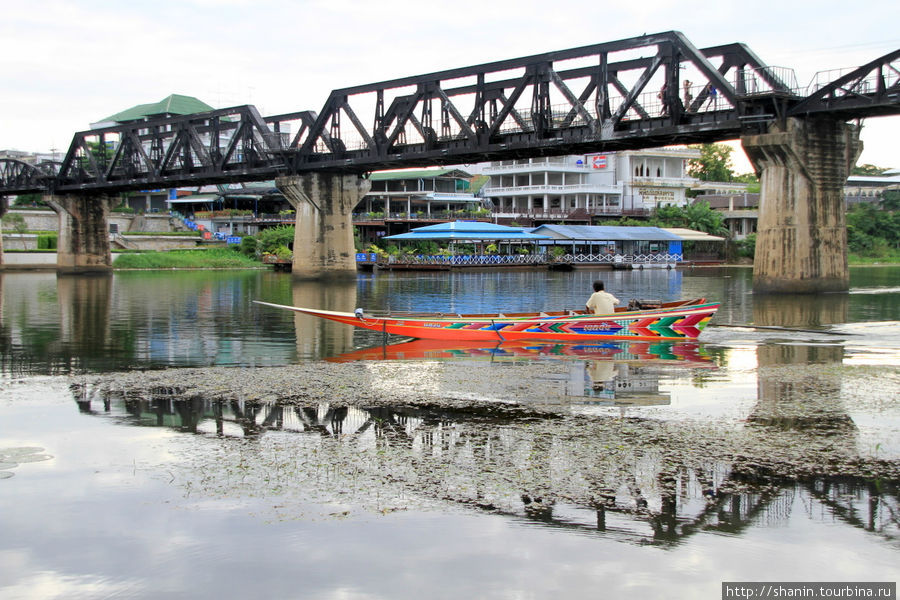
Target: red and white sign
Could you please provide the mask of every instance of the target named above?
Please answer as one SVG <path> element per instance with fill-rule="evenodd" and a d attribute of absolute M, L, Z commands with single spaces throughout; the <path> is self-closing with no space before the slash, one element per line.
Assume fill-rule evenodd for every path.
<path fill-rule="evenodd" d="M 591 158 L 591 164 L 594 169 L 603 169 L 607 167 L 607 156 L 603 155 L 596 155 Z"/>

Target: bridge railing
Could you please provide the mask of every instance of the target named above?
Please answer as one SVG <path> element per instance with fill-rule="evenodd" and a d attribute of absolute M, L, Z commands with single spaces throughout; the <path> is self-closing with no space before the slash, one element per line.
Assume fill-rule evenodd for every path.
<path fill-rule="evenodd" d="M 799 95 L 801 91 L 794 69 L 774 66 L 766 66 L 758 68 L 749 69 L 743 72 L 736 73 L 734 84 L 737 89 L 744 89 L 744 95 L 749 96 L 788 92 L 794 95 Z"/>
<path fill-rule="evenodd" d="M 835 96 L 844 96 L 854 94 L 871 94 L 878 91 L 883 77 L 885 89 L 900 85 L 900 60 L 889 63 L 889 68 L 871 71 L 868 75 L 855 80 L 848 86 L 835 89 Z M 835 81 L 858 69 L 854 67 L 850 68 L 836 69 L 817 72 L 806 87 L 804 91 L 805 95 L 810 95 L 831 84 Z"/>

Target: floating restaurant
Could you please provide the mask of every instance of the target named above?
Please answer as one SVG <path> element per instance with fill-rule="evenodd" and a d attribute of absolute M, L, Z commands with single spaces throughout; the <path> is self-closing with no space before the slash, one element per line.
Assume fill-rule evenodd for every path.
<path fill-rule="evenodd" d="M 684 262 L 685 241 L 698 250 L 704 259 L 716 252 L 714 246 L 721 247 L 724 238 L 686 229 L 665 229 L 653 227 L 544 225 L 531 229 L 472 221 L 456 221 L 417 228 L 407 233 L 387 236 L 383 239 L 414 245 L 423 242 L 446 242 L 450 251 L 437 255 L 426 255 L 408 252 L 379 258 L 371 255 L 360 255 L 357 260 L 362 263 L 376 263 L 379 268 L 400 269 L 530 265 L 551 267 L 606 266 L 617 268 L 673 267 Z"/>

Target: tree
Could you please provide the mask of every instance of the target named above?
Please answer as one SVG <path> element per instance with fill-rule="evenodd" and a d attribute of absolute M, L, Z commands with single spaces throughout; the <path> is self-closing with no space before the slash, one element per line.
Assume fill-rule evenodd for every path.
<path fill-rule="evenodd" d="M 887 190 L 882 193 L 879 205 L 883 210 L 895 212 L 900 210 L 900 190 Z"/>
<path fill-rule="evenodd" d="M 670 205 L 660 206 L 655 211 L 650 223 L 660 227 L 678 227 L 701 231 L 714 235 L 727 235 L 728 231 L 724 224 L 722 214 L 712 209 L 707 201 L 698 201 L 685 207 L 681 207 Z"/>
<path fill-rule="evenodd" d="M 847 213 L 847 222 L 848 244 L 850 251 L 864 255 L 877 256 L 884 254 L 889 248 L 895 249 L 900 248 L 900 211 L 895 210 L 899 200 L 900 192 L 892 193 L 888 191 L 883 195 L 882 200 L 877 206 L 872 203 L 862 202 L 854 205 Z"/>
<path fill-rule="evenodd" d="M 879 176 L 889 169 L 880 167 L 871 164 L 855 165 L 851 171 L 851 175 L 866 176 Z"/>
<path fill-rule="evenodd" d="M 23 215 L 16 213 L 8 213 L 0 219 L 4 225 L 11 228 L 19 234 L 24 234 L 27 230 L 27 225 Z"/>
<path fill-rule="evenodd" d="M 703 144 L 692 148 L 698 148 L 701 152 L 700 158 L 690 160 L 688 164 L 688 174 L 703 181 L 716 181 L 725 182 L 732 181 L 734 177 L 730 156 L 733 150 L 731 146 L 723 144 Z"/>
<path fill-rule="evenodd" d="M 277 248 L 281 246 L 290 247 L 293 243 L 295 230 L 294 226 L 282 225 L 275 227 L 262 230 L 257 236 L 259 251 L 266 253 L 274 253 Z"/>
<path fill-rule="evenodd" d="M 703 231 L 712 235 L 727 235 L 728 231 L 724 224 L 723 215 L 711 208 L 708 202 L 704 201 L 697 201 L 687 206 L 684 211 L 685 222 L 688 229 Z"/>

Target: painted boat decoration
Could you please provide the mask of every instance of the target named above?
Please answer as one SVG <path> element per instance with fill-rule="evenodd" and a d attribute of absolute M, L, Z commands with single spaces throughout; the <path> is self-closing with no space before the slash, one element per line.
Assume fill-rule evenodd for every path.
<path fill-rule="evenodd" d="M 457 341 L 416 339 L 351 351 L 324 359 L 330 362 L 353 362 L 357 361 L 483 359 L 495 360 L 540 359 L 578 359 L 590 361 L 611 361 L 641 366 L 652 365 L 679 365 L 714 368 L 715 364 L 699 343 L 691 341 L 627 341 L 583 343 L 573 343 L 532 341 L 502 342 L 490 341 Z"/>
<path fill-rule="evenodd" d="M 259 304 L 289 310 L 375 331 L 412 338 L 463 341 L 485 341 L 502 342 L 524 340 L 536 340 L 574 342 L 587 340 L 618 339 L 645 340 L 676 340 L 696 339 L 719 308 L 720 303 L 709 303 L 701 299 L 666 303 L 654 303 L 653 308 L 622 308 L 611 314 L 601 315 L 586 314 L 582 311 L 564 311 L 528 313 L 464 314 L 419 313 L 395 313 L 384 315 L 367 314 L 360 308 L 353 313 L 322 310 L 254 301 Z"/>

